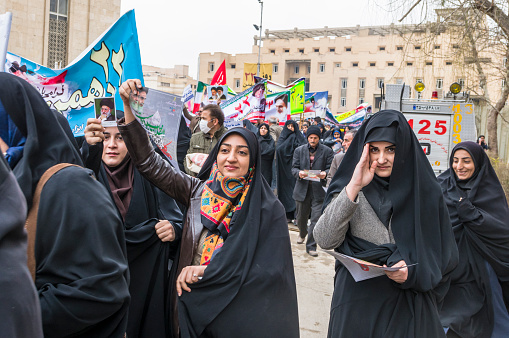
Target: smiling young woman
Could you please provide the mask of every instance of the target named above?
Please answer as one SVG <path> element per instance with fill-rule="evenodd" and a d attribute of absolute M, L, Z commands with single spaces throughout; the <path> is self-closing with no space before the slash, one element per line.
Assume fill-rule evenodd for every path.
<path fill-rule="evenodd" d="M 213 148 L 197 177 L 192 177 L 177 171 L 154 151 L 141 124 L 135 120 L 129 107 L 129 92 L 138 90 L 141 85 L 140 80 L 128 80 L 120 87 L 120 94 L 124 102 L 126 125 L 118 126 L 130 154 L 140 172 L 163 191 L 185 206 L 187 210 L 184 220 L 176 287 L 178 299 L 180 337 L 238 337 L 242 336 L 265 337 L 297 337 L 299 332 L 296 289 L 291 248 L 284 210 L 261 175 L 261 160 L 259 143 L 254 133 L 244 128 L 234 128 L 227 131 Z"/>
<path fill-rule="evenodd" d="M 440 313 L 443 325 L 459 336 L 480 337 L 509 337 L 509 208 L 501 185 L 487 155 L 482 146 L 474 142 L 463 142 L 456 145 L 450 158 L 450 168 L 438 178 L 441 185 L 458 248 L 460 259 L 458 266 L 451 275 L 451 284 Z"/>
<path fill-rule="evenodd" d="M 378 112 L 365 122 L 355 135 L 329 187 L 324 205 L 325 210 L 314 230 L 315 241 L 324 249 L 334 249 L 338 252 L 377 264 L 402 268 L 384 275 L 357 283 L 342 264 L 337 264 L 329 327 L 329 337 L 445 337 L 438 314 L 436 295 L 444 279 L 457 263 L 458 255 L 442 193 L 431 167 L 416 137 L 405 118 L 399 111 L 388 110 Z M 410 267 L 405 265 L 416 264 Z"/>

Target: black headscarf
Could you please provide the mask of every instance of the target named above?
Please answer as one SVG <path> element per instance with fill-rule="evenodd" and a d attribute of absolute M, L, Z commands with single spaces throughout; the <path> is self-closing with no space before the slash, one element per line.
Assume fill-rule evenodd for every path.
<path fill-rule="evenodd" d="M 339 193 L 349 183 L 367 140 L 386 140 L 397 144 L 390 181 L 385 188 L 377 178 L 362 190 L 369 203 L 376 205 L 373 209 L 377 212 L 378 194 L 382 194 L 392 205 L 391 229 L 396 243 L 377 245 L 356 237 L 349 230 L 342 245 L 336 251 L 375 263 L 391 266 L 402 259 L 408 264 L 417 263 L 417 265 L 409 268 L 407 280 L 401 284 L 396 284 L 389 279 L 380 277 L 357 283 L 350 277 L 340 263 L 336 265 L 335 293 L 331 307 L 336 308 L 342 303 L 341 313 L 332 311 L 329 332 L 333 337 L 342 332 L 346 332 L 351 335 L 355 332 L 345 327 L 350 325 L 344 321 L 352 316 L 345 316 L 350 311 L 358 311 L 359 302 L 366 307 L 365 325 L 361 335 L 371 335 L 378 330 L 386 330 L 386 336 L 427 337 L 436 337 L 443 336 L 443 331 L 436 312 L 436 304 L 443 296 L 446 277 L 456 265 L 458 256 L 445 203 L 439 186 L 432 169 L 416 137 L 405 118 L 399 111 L 388 110 L 377 113 L 363 124 L 357 133 L 329 187 L 324 205 L 327 206 L 335 195 Z M 386 325 L 394 320 L 393 314 L 406 325 Z M 360 323 L 349 323 L 355 328 Z M 390 311 L 386 310 L 390 303 Z M 358 298 L 361 293 L 363 299 Z"/>
<path fill-rule="evenodd" d="M 260 145 L 260 151 L 261 159 L 264 160 L 264 159 L 273 160 L 275 151 L 275 144 L 274 140 L 270 134 L 270 129 L 268 124 L 264 123 L 262 123 L 259 127 L 256 135 L 257 135 L 258 140 Z M 267 130 L 267 134 L 265 135 L 261 135 L 260 132 L 260 127 L 265 126 Z"/>
<path fill-rule="evenodd" d="M 27 212 L 25 199 L 6 160 L 1 155 L 0 160 L 0 216 L 1 220 L 0 225 L 0 287 L 2 291 L 0 306 L 0 333 L 6 337 L 43 337 L 39 299 L 27 266 L 27 237 L 24 228 Z"/>
<path fill-rule="evenodd" d="M 94 177 L 91 171 L 80 168 L 70 167 L 60 171 L 49 180 L 42 191 L 38 214 L 35 246 L 36 276 L 35 284 L 39 294 L 44 336 L 120 336 L 125 333 L 129 298 L 128 284 L 129 280 L 123 227 L 114 205 L 103 186 Z M 23 135 L 27 138 L 23 157 L 13 170 L 29 206 L 32 202 L 32 196 L 39 180 L 47 169 L 59 163 L 82 164 L 80 155 L 37 90 L 24 80 L 10 74 L 0 73 L 0 82 L 3 87 L 0 93 L 0 100 L 11 118 Z"/>
<path fill-rule="evenodd" d="M 208 265 L 202 280 L 190 285 L 192 292 L 184 292 L 179 301 L 179 318 L 182 337 L 198 337 L 204 335 L 227 337 L 249 336 L 258 337 L 297 337 L 299 333 L 298 322 L 296 291 L 291 250 L 284 211 L 258 169 L 261 161 L 259 147 L 255 134 L 243 128 L 233 128 L 225 133 L 209 155 L 198 177 L 203 180 L 208 178 L 213 164 L 216 160 L 220 145 L 230 135 L 239 133 L 246 141 L 255 169 L 249 190 L 241 209 L 235 212 L 230 224 L 230 233 L 222 248 Z"/>
<path fill-rule="evenodd" d="M 296 181 L 295 177 L 291 173 L 294 152 L 298 147 L 307 143 L 306 139 L 303 134 L 299 131 L 298 124 L 293 120 L 287 120 L 278 141 L 276 149 L 277 165 L 277 191 L 279 199 L 285 208 L 286 212 L 289 213 L 293 212 L 296 208 L 295 200 L 293 198 L 293 192 Z M 288 127 L 291 123 L 294 127 L 294 131 L 291 131 Z"/>
<path fill-rule="evenodd" d="M 509 209 L 504 192 L 488 157 L 481 146 L 473 142 L 462 142 L 455 146 L 450 157 L 450 168 L 438 177 L 448 207 L 449 213 L 460 255 L 460 263 L 453 273 L 450 291 L 446 297 L 442 315 L 448 322 L 443 323 L 461 335 L 467 333 L 482 337 L 491 337 L 493 326 L 493 310 L 490 284 L 484 261 L 488 263 L 495 272 L 502 288 L 505 305 L 509 310 Z M 455 152 L 460 149 L 466 150 L 470 154 L 475 165 L 474 174 L 467 180 L 459 180 L 452 168 Z M 458 308 L 461 312 L 470 311 L 468 322 L 457 322 Z M 464 302 L 467 297 L 470 301 Z"/>
<path fill-rule="evenodd" d="M 394 110 L 385 110 L 377 113 L 362 125 L 351 144 L 329 187 L 324 205 L 328 205 L 335 194 L 339 193 L 349 182 L 362 153 L 364 145 L 370 140 L 376 140 L 397 143 L 392 172 L 385 195 L 390 201 L 393 207 L 391 226 L 399 253 L 407 264 L 418 263 L 414 268 L 410 269 L 408 278 L 402 287 L 415 289 L 419 291 L 430 291 L 442 280 L 442 276 L 451 270 L 456 263 L 457 257 L 443 196 L 433 171 L 416 137 L 402 113 Z M 379 180 L 374 180 L 362 190 L 368 201 L 374 204 L 374 211 L 378 212 L 375 191 L 380 191 Z"/>
<path fill-rule="evenodd" d="M 1 73 L 0 78 L 3 87 L 0 91 L 0 99 L 5 109 L 22 134 L 27 137 L 24 150 L 24 154 L 13 171 L 27 200 L 28 208 L 32 202 L 32 195 L 40 178 L 48 168 L 58 163 L 69 163 L 83 165 L 80 155 L 62 128 L 55 115 L 49 110 L 48 106 L 39 93 L 27 82 L 11 74 Z"/>
<path fill-rule="evenodd" d="M 242 120 L 242 121 L 244 128 L 245 128 L 253 132 L 254 133 L 256 133 L 258 129 L 257 128 L 250 120 L 246 119 Z"/>

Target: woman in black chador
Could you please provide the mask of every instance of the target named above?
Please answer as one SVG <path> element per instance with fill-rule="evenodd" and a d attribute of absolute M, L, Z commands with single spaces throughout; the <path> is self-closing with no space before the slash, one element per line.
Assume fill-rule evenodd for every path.
<path fill-rule="evenodd" d="M 275 148 L 275 144 L 274 140 L 270 134 L 269 124 L 263 123 L 259 127 L 257 133 L 257 137 L 260 145 L 261 165 L 261 170 L 263 176 L 269 184 L 272 182 L 272 169 L 274 160 Z"/>
<path fill-rule="evenodd" d="M 451 275 L 451 286 L 445 298 L 441 313 L 441 319 L 444 327 L 449 328 L 447 335 L 453 337 L 509 337 L 509 208 L 501 185 L 487 155 L 479 144 L 472 142 L 462 142 L 455 146 L 450 157 L 450 168 L 438 177 L 446 201 L 460 257 L 458 266 Z"/>
<path fill-rule="evenodd" d="M 259 144 L 255 134 L 244 128 L 234 128 L 226 132 L 212 150 L 196 178 L 178 172 L 154 152 L 140 123 L 135 120 L 128 106 L 129 93 L 141 87 L 140 80 L 128 80 L 121 85 L 120 93 L 124 103 L 126 124 L 119 127 L 132 159 L 140 173 L 166 193 L 186 207 L 179 257 L 177 286 L 180 332 L 181 337 L 276 337 L 289 338 L 298 337 L 299 332 L 295 281 L 289 236 L 283 208 L 262 176 L 260 168 L 261 162 Z"/>
<path fill-rule="evenodd" d="M 176 202 L 153 185 L 137 171 L 117 127 L 103 127 L 98 119 L 88 119 L 85 131 L 86 142 L 81 147 L 86 168 L 94 170 L 98 179 L 108 191 L 119 215 L 123 219 L 130 275 L 129 289 L 131 296 L 128 315 L 127 336 L 131 338 L 143 337 L 160 338 L 172 337 L 176 330 L 173 324 L 176 320 L 176 296 L 174 291 L 176 268 L 175 260 L 182 231 L 182 213 Z"/>
<path fill-rule="evenodd" d="M 328 337 L 332 338 L 341 337 L 445 337 L 439 318 L 437 306 L 447 285 L 447 276 L 457 263 L 458 255 L 444 199 L 432 169 L 418 141 L 402 113 L 392 110 L 386 110 L 377 113 L 363 124 L 356 135 L 330 185 L 326 199 L 324 213 L 313 230 L 316 241 L 322 248 L 329 249 L 377 264 L 402 268 L 378 277 L 356 282 L 345 267 L 337 261 Z"/>
<path fill-rule="evenodd" d="M 307 142 L 304 136 L 300 131 L 297 122 L 293 120 L 288 120 L 285 124 L 277 143 L 276 151 L 277 165 L 277 194 L 279 199 L 285 208 L 288 223 L 294 219 L 294 213 L 296 208 L 296 204 L 293 195 L 296 179 L 291 172 L 293 159 L 293 155 L 296 149 Z"/>

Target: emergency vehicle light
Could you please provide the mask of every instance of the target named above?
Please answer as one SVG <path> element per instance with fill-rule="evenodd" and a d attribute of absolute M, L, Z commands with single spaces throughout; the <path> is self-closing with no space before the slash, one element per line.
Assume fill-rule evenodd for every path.
<path fill-rule="evenodd" d="M 414 87 L 415 90 L 420 93 L 421 92 L 425 89 L 425 87 L 424 83 L 421 82 L 417 82 Z"/>
<path fill-rule="evenodd" d="M 451 83 L 450 90 L 453 94 L 457 94 L 461 91 L 462 87 L 459 83 L 456 82 L 452 84 Z"/>

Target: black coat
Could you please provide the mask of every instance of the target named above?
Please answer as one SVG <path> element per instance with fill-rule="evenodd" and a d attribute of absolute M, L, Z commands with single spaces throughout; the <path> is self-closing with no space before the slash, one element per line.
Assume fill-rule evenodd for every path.
<path fill-rule="evenodd" d="M 316 151 L 312 168 L 310 165 L 310 157 L 308 143 L 297 148 L 294 152 L 292 170 L 292 175 L 297 179 L 293 193 L 293 198 L 297 201 L 304 201 L 308 189 L 308 185 L 311 184 L 313 191 L 313 197 L 317 200 L 323 200 L 325 197 L 325 191 L 323 188 L 326 183 L 326 179 L 323 179 L 319 182 L 315 182 L 299 178 L 299 172 L 302 170 L 320 170 L 328 173 L 334 156 L 333 150 L 323 144 L 319 144 Z"/>
<path fill-rule="evenodd" d="M 128 286 L 129 278 L 125 240 L 122 223 L 106 190 L 93 176 L 92 171 L 76 167 L 69 167 L 58 172 L 49 179 L 41 193 L 35 242 L 36 280 L 35 285 L 39 295 L 44 337 L 121 337 L 126 331 L 129 296 Z M 54 115 L 35 88 L 25 81 L 9 74 L 0 73 L 0 81 L 5 87 L 0 93 L 0 100 L 16 126 L 27 139 L 23 155 L 13 171 L 29 207 L 32 203 L 33 193 L 43 173 L 49 168 L 59 163 L 68 163 L 82 165 L 81 157 Z"/>

